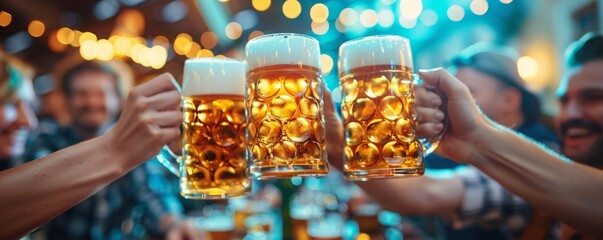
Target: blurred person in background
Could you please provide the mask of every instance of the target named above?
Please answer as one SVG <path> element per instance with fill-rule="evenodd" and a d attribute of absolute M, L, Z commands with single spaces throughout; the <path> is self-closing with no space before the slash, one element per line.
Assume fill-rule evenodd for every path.
<path fill-rule="evenodd" d="M 0 171 L 13 167 L 19 164 L 24 153 L 28 134 L 31 130 L 37 126 L 37 119 L 32 111 L 31 106 L 35 97 L 31 84 L 31 80 L 22 74 L 21 70 L 17 68 L 15 63 L 17 60 L 10 56 L 0 52 L 0 151 Z"/>
<path fill-rule="evenodd" d="M 141 165 L 125 176 L 101 190 L 92 197 L 76 206 L 50 222 L 45 227 L 45 233 L 48 239 L 104 239 L 141 238 L 146 235 L 163 236 L 169 231 L 176 235 L 189 234 L 191 229 L 182 218 L 183 210 L 176 196 L 166 189 L 167 181 L 161 168 L 154 160 Z M 62 149 L 104 134 L 113 126 L 120 113 L 122 101 L 118 87 L 119 75 L 106 64 L 95 62 L 83 62 L 67 70 L 63 77 L 61 87 L 67 98 L 67 103 L 70 113 L 73 117 L 71 126 L 41 129 L 31 142 L 27 151 L 27 159 L 31 160 L 40 158 Z"/>
<path fill-rule="evenodd" d="M 135 88 L 129 95 L 124 105 L 124 112 L 113 128 L 104 135 L 76 145 L 34 161 L 14 166 L 11 160 L 18 159 L 24 152 L 25 136 L 29 130 L 35 127 L 37 119 L 32 113 L 33 91 L 30 79 L 25 76 L 18 67 L 18 61 L 0 51 L 0 143 L 0 156 L 2 167 L 0 175 L 0 215 L 0 239 L 16 239 L 24 235 L 82 201 L 131 170 L 136 166 L 156 155 L 161 146 L 177 137 L 182 116 L 179 110 L 179 93 L 172 75 L 162 74 L 150 81 Z M 174 224 L 174 228 L 168 235 L 168 239 L 203 239 L 203 235 L 194 234 L 192 229 L 183 228 L 184 224 Z M 141 121 L 148 118 L 154 121 Z"/>
<path fill-rule="evenodd" d="M 530 224 L 533 214 L 530 207 L 524 200 L 508 191 L 501 185 L 473 166 L 463 166 L 458 168 L 449 176 L 430 176 L 429 171 L 422 177 L 403 179 L 391 179 L 357 183 L 363 190 L 385 208 L 407 215 L 439 215 L 447 220 L 447 237 L 453 239 L 504 239 L 521 237 L 524 229 Z M 478 43 L 467 48 L 454 58 L 450 69 L 469 89 L 476 103 L 485 115 L 504 126 L 511 128 L 548 146 L 553 149 L 559 149 L 559 143 L 554 133 L 539 123 L 540 107 L 537 97 L 528 91 L 518 73 L 516 62 L 518 55 L 513 49 L 495 44 Z M 422 109 L 434 119 L 445 119 L 442 113 L 431 109 Z M 341 155 L 328 158 L 336 163 L 336 167 L 341 168 Z M 331 132 L 332 139 L 328 141 L 340 144 L 335 138 L 343 133 Z M 326 128 L 341 132 L 342 126 Z"/>

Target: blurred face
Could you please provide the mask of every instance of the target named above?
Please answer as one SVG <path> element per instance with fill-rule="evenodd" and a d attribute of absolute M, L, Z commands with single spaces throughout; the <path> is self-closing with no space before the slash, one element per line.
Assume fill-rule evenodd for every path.
<path fill-rule="evenodd" d="M 598 167 L 603 167 L 603 64 L 602 60 L 587 63 L 581 66 L 570 70 L 564 75 L 557 92 L 560 104 L 560 112 L 555 121 L 556 127 L 559 132 L 563 142 L 563 153 L 573 160 Z"/>
<path fill-rule="evenodd" d="M 498 121 L 503 113 L 502 110 L 500 98 L 501 93 L 504 89 L 502 85 L 498 80 L 491 76 L 470 68 L 459 68 L 455 76 L 467 86 L 471 92 L 474 99 L 483 112 L 494 121 Z"/>
<path fill-rule="evenodd" d="M 21 156 L 24 152 L 25 145 L 28 132 L 37 124 L 37 120 L 30 107 L 29 102 L 23 101 L 19 101 L 15 103 L 8 103 L 0 105 L 0 158 L 13 158 Z"/>
<path fill-rule="evenodd" d="M 75 75 L 71 82 L 71 94 L 69 97 L 69 104 L 74 122 L 77 126 L 89 129 L 97 129 L 103 125 L 111 122 L 116 116 L 119 109 L 120 99 L 116 90 L 115 80 L 111 74 L 100 72 L 82 72 Z"/>

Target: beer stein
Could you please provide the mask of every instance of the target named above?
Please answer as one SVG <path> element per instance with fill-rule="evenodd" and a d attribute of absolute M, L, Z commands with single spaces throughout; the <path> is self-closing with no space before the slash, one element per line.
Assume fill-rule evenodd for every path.
<path fill-rule="evenodd" d="M 408 39 L 398 36 L 372 36 L 346 42 L 339 48 L 339 63 L 340 85 L 342 93 L 342 104 L 341 108 L 344 121 L 345 136 L 344 161 L 344 176 L 350 180 L 365 180 L 371 178 L 398 177 L 403 176 L 420 175 L 424 173 L 424 156 L 430 153 L 437 147 L 441 135 L 428 138 L 419 138 L 416 133 L 417 122 L 414 110 L 415 104 L 414 87 L 421 82 L 417 76 L 413 74 L 413 64 L 410 46 Z"/>
<path fill-rule="evenodd" d="M 197 199 L 215 199 L 247 195 L 250 191 L 251 182 L 246 176 L 246 148 L 245 131 L 247 123 L 246 110 L 244 105 L 246 64 L 241 61 L 229 59 L 208 58 L 186 59 L 183 76 L 182 99 L 183 122 L 182 127 L 182 156 L 176 156 L 168 147 L 164 147 L 157 157 L 160 162 L 180 178 L 181 195 L 186 198 Z"/>
<path fill-rule="evenodd" d="M 305 35 L 284 33 L 267 35 L 255 38 L 246 45 L 246 58 L 248 64 L 246 106 L 249 113 L 247 137 L 248 137 L 249 170 L 248 174 L 252 177 L 262 179 L 278 177 L 282 178 L 297 176 L 314 176 L 325 175 L 328 171 L 327 157 L 325 145 L 325 123 L 323 111 L 323 81 L 320 71 L 320 53 L 318 40 Z"/>

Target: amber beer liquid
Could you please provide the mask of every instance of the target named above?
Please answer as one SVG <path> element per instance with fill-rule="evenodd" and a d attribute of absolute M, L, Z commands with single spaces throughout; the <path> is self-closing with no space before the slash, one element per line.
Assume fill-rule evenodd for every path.
<path fill-rule="evenodd" d="M 246 178 L 245 147 L 245 131 L 246 125 L 244 97 L 237 95 L 196 95 L 198 96 L 183 97 L 184 123 L 183 131 L 184 135 L 184 164 L 187 176 L 181 180 L 182 189 L 189 193 L 193 193 L 209 195 L 226 195 L 232 197 L 247 193 L 250 180 Z"/>
<path fill-rule="evenodd" d="M 202 59 L 190 59 L 185 62 L 182 96 L 183 123 L 182 158 L 180 162 L 180 178 L 181 194 L 188 198 L 205 199 L 216 199 L 246 195 L 250 192 L 251 183 L 246 174 L 246 143 L 245 134 L 247 123 L 246 111 L 244 100 L 246 63 L 237 60 L 204 58 Z"/>
<path fill-rule="evenodd" d="M 327 174 L 328 170 L 325 143 L 325 136 L 322 91 L 323 80 L 319 70 L 319 59 L 320 53 L 317 40 L 307 36 L 295 34 L 274 34 L 255 38 L 246 45 L 246 54 L 250 70 L 247 75 L 247 86 L 246 105 L 249 114 L 247 131 L 249 162 L 249 175 L 258 179 L 273 178 L 283 178 L 297 176 L 315 176 Z"/>
<path fill-rule="evenodd" d="M 386 35 L 361 38 L 349 41 L 341 45 L 339 52 L 339 61 L 340 86 L 342 93 L 342 113 L 345 125 L 344 172 L 345 178 L 351 180 L 366 180 L 372 178 L 413 176 L 424 174 L 423 156 L 433 151 L 438 144 L 441 135 L 418 138 L 416 131 L 417 122 L 414 111 L 415 105 L 414 86 L 420 83 L 419 79 L 413 75 L 413 65 L 409 40 L 400 36 Z"/>
<path fill-rule="evenodd" d="M 340 82 L 342 89 L 342 113 L 344 120 L 345 137 L 346 145 L 344 151 L 344 169 L 353 178 L 356 171 L 370 171 L 374 176 L 390 176 L 397 173 L 421 175 L 424 171 L 421 145 L 415 132 L 414 95 L 412 88 L 412 69 L 400 66 L 377 65 L 379 66 L 352 69 L 350 74 L 343 76 Z"/>

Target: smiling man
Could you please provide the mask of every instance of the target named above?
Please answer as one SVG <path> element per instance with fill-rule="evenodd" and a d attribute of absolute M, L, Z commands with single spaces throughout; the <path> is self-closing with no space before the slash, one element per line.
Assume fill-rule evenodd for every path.
<path fill-rule="evenodd" d="M 569 68 L 563 77 L 557 92 L 560 106 L 560 111 L 555 120 L 556 126 L 562 140 L 562 153 L 573 160 L 603 170 L 603 35 L 590 33 L 571 45 L 566 52 L 567 63 Z M 567 225 L 563 225 L 561 228 L 556 228 L 555 233 L 562 239 L 591 239 L 582 235 Z"/>
<path fill-rule="evenodd" d="M 565 74 L 558 89 L 558 94 L 560 105 L 560 112 L 555 121 L 563 142 L 563 153 L 575 161 L 599 168 L 603 168 L 603 44 L 603 35 L 588 34 L 569 48 L 567 52 L 568 65 L 570 68 Z"/>

